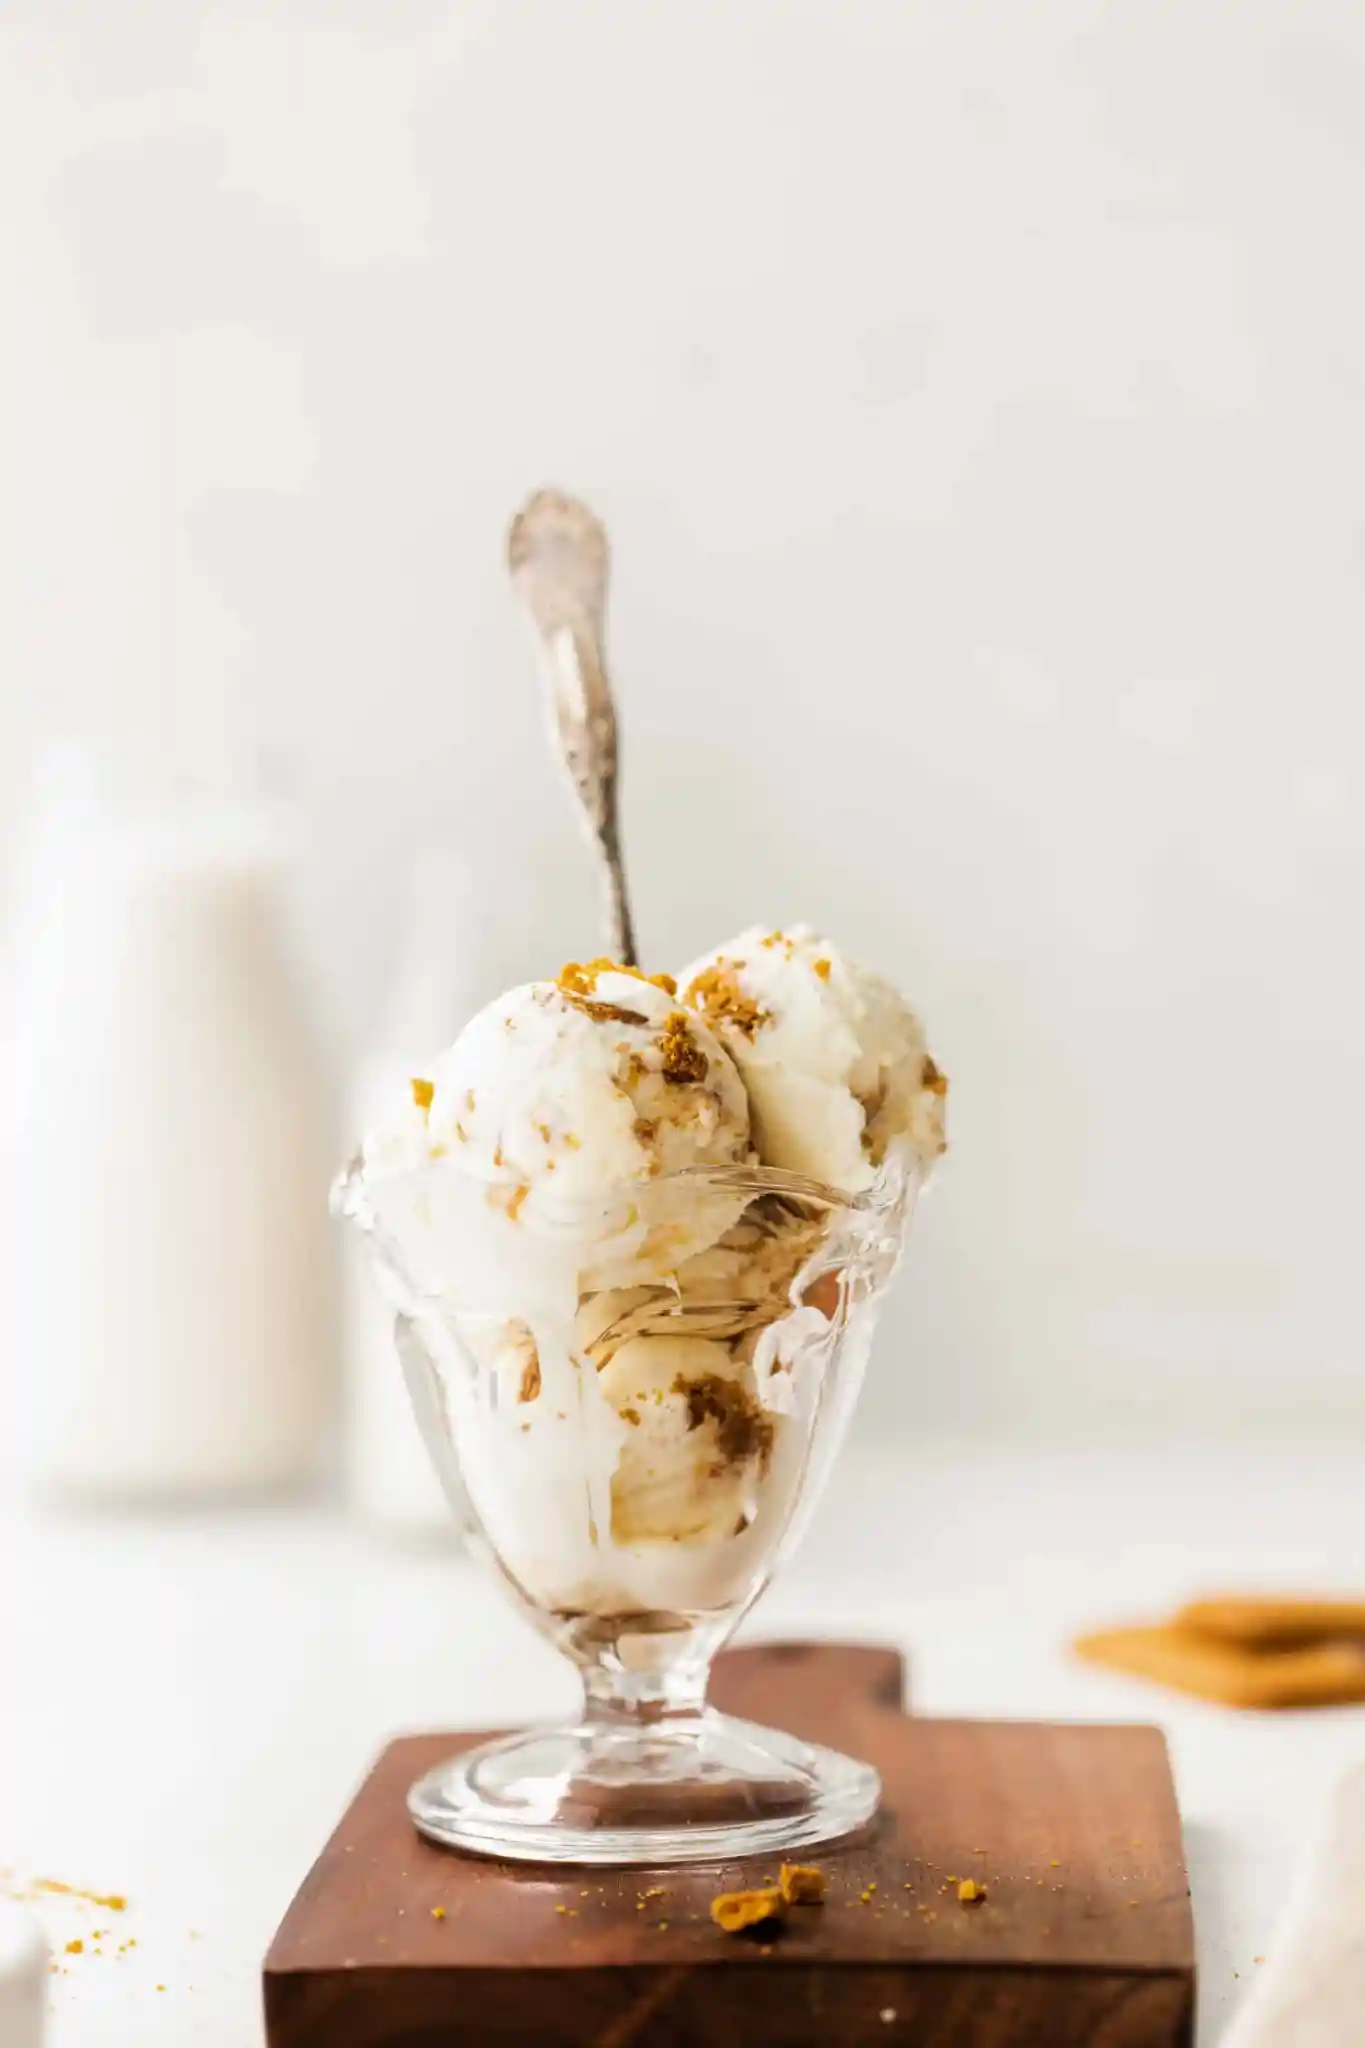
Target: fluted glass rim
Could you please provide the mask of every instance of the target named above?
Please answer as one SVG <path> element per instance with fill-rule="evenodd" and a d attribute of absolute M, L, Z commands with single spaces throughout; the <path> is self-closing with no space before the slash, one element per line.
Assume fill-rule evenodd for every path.
<path fill-rule="evenodd" d="M 874 1216 L 909 1191 L 922 1188 L 927 1178 L 927 1168 L 915 1148 L 906 1141 L 896 1141 L 889 1146 L 870 1186 L 854 1192 L 800 1173 L 755 1162 L 689 1166 L 674 1171 L 612 1183 L 588 1196 L 558 1199 L 555 1206 L 565 1214 L 603 1209 L 639 1191 L 655 1192 L 672 1186 L 711 1187 L 757 1198 L 766 1194 L 814 1203 L 827 1210 Z M 370 1172 L 363 1147 L 358 1147 L 331 1181 L 330 1210 L 340 1219 L 364 1223 L 374 1210 L 373 1196 L 388 1182 L 410 1186 L 428 1180 L 448 1185 L 457 1178 L 472 1185 L 497 1186 L 496 1182 L 463 1166 L 457 1157 L 430 1157 L 405 1168 Z"/>

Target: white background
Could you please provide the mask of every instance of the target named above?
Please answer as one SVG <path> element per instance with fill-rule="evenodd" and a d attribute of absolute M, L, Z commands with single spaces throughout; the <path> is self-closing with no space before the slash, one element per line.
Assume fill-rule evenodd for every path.
<path fill-rule="evenodd" d="M 914 992 L 954 1081 L 954 1142 L 864 1413 L 914 1426 L 1362 1418 L 1359 1184 L 1365 1105 L 1360 914 L 1363 591 L 1365 15 L 1347 0 L 930 5 L 928 0 L 225 0 L 7 0 L 3 19 L 5 504 L 0 824 L 12 815 L 38 734 L 157 725 L 191 765 L 262 753 L 310 819 L 297 912 L 337 1075 L 370 1026 L 404 859 L 438 835 L 478 851 L 510 974 L 592 945 L 587 875 L 544 752 L 530 661 L 500 567 L 503 522 L 530 487 L 555 479 L 587 495 L 616 536 L 614 651 L 628 746 L 624 811 L 649 956 L 674 963 L 750 921 L 810 917 Z"/>

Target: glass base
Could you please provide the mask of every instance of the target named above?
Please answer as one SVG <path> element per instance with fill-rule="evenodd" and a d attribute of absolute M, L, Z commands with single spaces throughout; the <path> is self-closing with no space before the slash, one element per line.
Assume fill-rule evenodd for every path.
<path fill-rule="evenodd" d="M 481 1746 L 433 1769 L 411 1788 L 408 1808 L 420 1834 L 439 1844 L 474 1853 L 518 1860 L 591 1865 L 664 1865 L 801 1849 L 846 1835 L 870 1819 L 879 1804 L 880 1782 L 876 1769 L 819 1746 L 705 1709 L 655 1725 L 591 1721 L 563 1729 L 533 1730 Z"/>

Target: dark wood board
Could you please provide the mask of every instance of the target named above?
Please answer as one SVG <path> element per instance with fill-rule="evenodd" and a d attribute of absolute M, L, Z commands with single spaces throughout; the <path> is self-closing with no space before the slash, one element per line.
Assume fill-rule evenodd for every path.
<path fill-rule="evenodd" d="M 795 1909 L 774 1941 L 724 1937 L 708 1917 L 715 1892 L 756 1883 L 776 1869 L 771 1860 L 656 1871 L 563 1870 L 460 1857 L 420 1841 L 403 1803 L 410 1781 L 444 1756 L 483 1738 L 473 1734 L 404 1737 L 385 1750 L 291 1906 L 265 1964 L 268 2048 L 448 2048 L 467 2043 L 528 2044 L 528 2048 L 754 2048 L 754 2044 L 905 2044 L 941 2048 L 1184 2048 L 1193 2035 L 1193 1931 L 1179 1822 L 1163 1738 L 1151 1727 L 917 1720 L 902 1712 L 902 1665 L 894 1652 L 855 1646 L 767 1645 L 728 1653 L 716 1666 L 716 1704 L 873 1759 L 884 1776 L 884 1811 L 863 1835 L 811 1855 L 830 1879 L 824 1907 Z M 962 1906 L 956 1880 L 985 1882 L 986 1903 Z"/>

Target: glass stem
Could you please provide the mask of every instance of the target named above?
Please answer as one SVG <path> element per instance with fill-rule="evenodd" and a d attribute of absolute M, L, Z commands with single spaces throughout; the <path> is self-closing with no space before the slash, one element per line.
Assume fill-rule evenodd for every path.
<path fill-rule="evenodd" d="M 597 1726 L 642 1727 L 696 1719 L 704 1710 L 708 1671 L 706 1663 L 691 1663 L 643 1671 L 628 1671 L 599 1664 L 584 1671 L 584 1721 Z"/>

